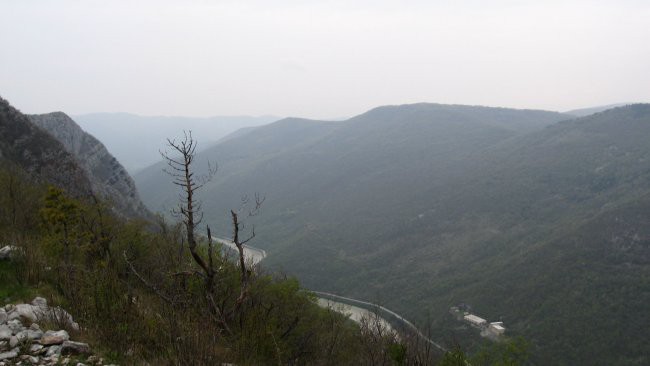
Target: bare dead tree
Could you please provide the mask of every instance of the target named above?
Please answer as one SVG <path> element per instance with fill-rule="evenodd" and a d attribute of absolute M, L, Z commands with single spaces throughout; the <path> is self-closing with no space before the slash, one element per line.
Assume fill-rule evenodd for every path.
<path fill-rule="evenodd" d="M 180 196 L 178 209 L 173 211 L 174 214 L 181 216 L 185 227 L 187 246 L 195 263 L 201 268 L 202 273 L 197 273 L 204 279 L 206 299 L 210 305 L 210 313 L 218 320 L 223 322 L 224 320 L 212 294 L 217 272 L 214 266 L 211 231 L 207 227 L 208 235 L 208 258 L 204 259 L 197 249 L 196 229 L 203 219 L 200 201 L 196 200 L 195 195 L 196 191 L 203 187 L 216 173 L 217 169 L 208 162 L 208 172 L 202 176 L 196 176 L 192 170 L 196 152 L 197 143 L 192 137 L 191 131 L 184 133 L 184 138 L 179 141 L 167 139 L 168 145 L 173 152 L 160 152 L 169 167 L 163 170 L 174 179 L 172 183 L 180 187 L 182 191 Z"/>
<path fill-rule="evenodd" d="M 200 255 L 196 249 L 197 243 L 195 234 L 196 228 L 201 222 L 203 218 L 201 207 L 201 203 L 195 199 L 195 192 L 206 184 L 215 175 L 217 170 L 216 166 L 211 166 L 208 162 L 208 171 L 204 176 L 196 177 L 191 170 L 195 157 L 197 143 L 192 137 L 191 131 L 188 132 L 184 131 L 184 138 L 179 141 L 167 138 L 168 146 L 172 149 L 172 153 L 160 151 L 168 166 L 164 171 L 172 177 L 172 183 L 182 188 L 182 194 L 178 210 L 174 212 L 180 215 L 183 219 L 186 230 L 187 245 L 194 260 L 203 270 L 208 277 L 213 278 L 214 276 L 213 270 Z"/>
<path fill-rule="evenodd" d="M 256 194 L 251 209 L 248 197 L 244 196 L 239 210 L 230 210 L 233 227 L 233 241 L 238 249 L 239 265 L 241 272 L 241 282 L 239 294 L 232 308 L 228 307 L 223 299 L 215 299 L 214 287 L 218 270 L 215 266 L 214 249 L 212 234 L 209 226 L 206 226 L 208 246 L 206 259 L 197 249 L 197 242 L 196 229 L 200 224 L 203 218 L 200 201 L 195 198 L 196 191 L 203 187 L 216 173 L 216 166 L 212 166 L 208 161 L 208 172 L 201 176 L 195 176 L 192 165 L 195 159 L 197 143 L 193 138 L 191 132 L 185 132 L 183 139 L 178 141 L 170 139 L 166 140 L 172 152 L 160 152 L 169 167 L 164 171 L 173 178 L 173 183 L 181 188 L 180 203 L 178 209 L 173 212 L 181 217 L 186 230 L 186 244 L 194 261 L 202 270 L 201 275 L 205 281 L 206 298 L 210 307 L 210 312 L 213 317 L 224 329 L 228 330 L 228 322 L 236 316 L 247 296 L 249 287 L 251 272 L 246 265 L 244 250 L 244 245 L 255 237 L 254 227 L 250 230 L 250 234 L 246 239 L 242 239 L 241 233 L 244 228 L 241 217 L 242 211 L 248 209 L 247 216 L 253 216 L 257 214 L 264 199 Z"/>
<path fill-rule="evenodd" d="M 248 196 L 243 196 L 241 205 L 237 211 L 233 210 L 230 210 L 232 222 L 233 234 L 232 240 L 238 250 L 239 268 L 240 266 L 241 277 L 240 294 L 236 301 L 235 308 L 235 312 L 240 308 L 248 293 L 249 285 L 252 272 L 246 265 L 244 246 L 255 237 L 255 232 L 254 227 L 252 227 L 250 233 L 246 239 L 241 239 L 241 233 L 245 226 L 240 217 L 242 211 L 248 207 L 249 201 Z M 254 200 L 253 207 L 248 210 L 248 218 L 257 215 L 265 198 L 256 193 Z"/>
<path fill-rule="evenodd" d="M 159 289 L 156 285 L 151 283 L 144 278 L 135 268 L 132 262 L 128 257 L 126 251 L 123 251 L 123 257 L 128 266 L 130 270 L 138 279 L 142 283 L 151 290 L 159 297 L 170 304 L 175 304 L 175 300 L 171 297 L 163 293 L 161 289 Z"/>
<path fill-rule="evenodd" d="M 199 276 L 204 284 L 204 295 L 208 309 L 208 315 L 225 332 L 232 335 L 231 326 L 236 318 L 242 321 L 244 316 L 243 305 L 249 294 L 252 271 L 247 267 L 244 249 L 245 245 L 256 236 L 252 227 L 248 235 L 242 235 L 245 229 L 242 219 L 245 209 L 248 217 L 256 215 L 265 199 L 256 194 L 253 203 L 244 195 L 240 209 L 230 211 L 233 228 L 233 241 L 239 253 L 238 263 L 241 271 L 239 293 L 229 290 L 218 287 L 221 282 L 219 275 L 223 269 L 216 257 L 211 229 L 206 224 L 207 244 L 207 253 L 198 249 L 198 235 L 196 231 L 203 218 L 200 201 L 196 200 L 196 192 L 204 186 L 216 173 L 216 166 L 208 165 L 208 173 L 197 177 L 193 171 L 197 144 L 190 132 L 185 132 L 182 140 L 167 140 L 170 151 L 160 152 L 167 164 L 167 168 L 163 170 L 173 178 L 173 183 L 181 188 L 178 208 L 171 212 L 182 218 L 182 224 L 185 229 L 185 240 L 180 240 L 189 251 L 198 269 L 181 271 L 169 275 L 181 281 L 190 276 Z M 135 268 L 131 260 L 124 253 L 124 257 L 130 269 L 141 282 L 168 303 L 181 304 L 175 293 L 165 293 L 161 287 L 143 277 Z"/>

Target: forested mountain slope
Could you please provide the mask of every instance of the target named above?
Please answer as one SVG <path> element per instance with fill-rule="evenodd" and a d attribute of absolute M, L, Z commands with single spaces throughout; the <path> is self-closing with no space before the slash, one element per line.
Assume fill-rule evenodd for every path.
<path fill-rule="evenodd" d="M 533 343 L 535 361 L 540 364 L 647 364 L 650 352 L 642 324 L 648 324 L 647 305 L 650 301 L 650 235 L 650 105 L 630 105 L 577 119 L 556 113 L 492 108 L 419 104 L 380 108 L 343 122 L 286 120 L 239 135 L 203 152 L 196 160 L 219 162 L 220 171 L 203 193 L 206 222 L 227 234 L 227 210 L 238 206 L 240 194 L 260 192 L 268 197 L 256 226 L 258 245 L 269 251 L 268 264 L 298 275 L 308 288 L 337 292 L 382 303 L 422 322 L 430 316 L 436 338 L 450 339 L 460 324 L 449 319 L 448 308 L 460 302 L 471 304 L 477 313 L 491 320 L 502 319 L 511 335 L 523 335 Z M 137 185 L 148 188 L 142 198 L 155 209 L 171 208 L 175 199 L 174 188 L 155 165 L 136 177 Z"/>
<path fill-rule="evenodd" d="M 240 134 L 199 154 L 197 161 L 202 164 L 209 160 L 218 163 L 220 171 L 215 180 L 206 190 L 233 187 L 230 202 L 237 202 L 241 193 L 259 191 L 267 192 L 270 200 L 285 205 L 284 197 L 302 203 L 320 199 L 324 190 L 337 190 L 352 180 L 360 180 L 355 185 L 363 184 L 372 177 L 366 174 L 386 176 L 390 181 L 377 180 L 374 184 L 384 184 L 385 189 L 398 190 L 392 183 L 429 185 L 428 177 L 433 174 L 440 179 L 447 179 L 434 171 L 442 166 L 453 167 L 455 161 L 462 160 L 469 152 L 488 146 L 526 131 L 544 126 L 569 117 L 555 112 L 521 111 L 497 108 L 418 104 L 403 106 L 381 107 L 346 121 L 338 122 L 316 121 L 290 118 Z M 169 181 L 162 172 L 163 162 L 134 175 L 143 192 L 143 199 L 157 209 L 173 207 L 176 199 L 172 196 L 174 187 L 165 183 Z M 418 175 L 421 181 L 413 182 L 402 170 Z M 246 178 L 226 185 L 218 183 L 238 177 Z M 277 179 L 271 184 L 259 184 L 259 179 Z M 256 176 L 250 180 L 239 173 L 243 171 Z M 361 196 L 358 201 L 368 204 Z M 228 199 L 224 197 L 213 197 L 218 200 Z M 206 205 L 207 211 L 214 205 Z M 196 137 L 201 145 L 201 136 Z"/>

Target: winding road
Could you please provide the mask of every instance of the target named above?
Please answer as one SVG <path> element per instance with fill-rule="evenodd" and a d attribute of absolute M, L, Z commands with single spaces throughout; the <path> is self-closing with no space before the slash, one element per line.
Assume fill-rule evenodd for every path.
<path fill-rule="evenodd" d="M 424 334 L 412 323 L 397 313 L 383 306 L 369 302 L 359 300 L 330 293 L 311 290 L 310 291 L 318 296 L 318 304 L 348 315 L 355 322 L 360 323 L 363 316 L 370 316 L 379 315 L 380 321 L 390 329 L 396 329 L 405 330 L 413 333 L 422 339 L 443 352 L 448 350 Z M 266 250 L 244 245 L 244 256 L 246 261 L 254 266 L 267 257 Z M 237 251 L 236 245 L 230 240 L 223 238 L 214 238 L 216 241 L 229 248 Z"/>
<path fill-rule="evenodd" d="M 257 264 L 264 259 L 267 255 L 266 251 L 261 249 L 255 248 L 244 244 L 244 255 L 245 261 L 253 265 Z M 221 243 L 223 245 L 227 246 L 227 247 L 236 251 L 238 250 L 234 242 L 230 240 L 223 238 L 212 238 L 217 242 Z"/>

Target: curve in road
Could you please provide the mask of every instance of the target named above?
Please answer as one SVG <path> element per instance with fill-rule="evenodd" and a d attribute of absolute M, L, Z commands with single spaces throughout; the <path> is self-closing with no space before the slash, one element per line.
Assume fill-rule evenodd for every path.
<path fill-rule="evenodd" d="M 369 302 L 359 300 L 330 293 L 311 290 L 310 291 L 326 301 L 337 300 L 342 303 L 360 308 L 371 314 L 376 311 L 381 313 L 388 314 L 395 322 L 399 323 L 401 329 L 406 329 L 412 332 L 425 341 L 442 351 L 446 353 L 447 349 L 432 340 L 424 334 L 412 323 L 397 313 L 383 306 Z M 268 256 L 265 250 L 245 245 L 244 246 L 244 256 L 246 260 L 253 265 L 256 265 Z M 230 240 L 223 238 L 213 238 L 218 242 L 233 250 L 237 250 L 236 245 Z M 387 325 L 392 323 L 383 316 L 382 319 Z"/>

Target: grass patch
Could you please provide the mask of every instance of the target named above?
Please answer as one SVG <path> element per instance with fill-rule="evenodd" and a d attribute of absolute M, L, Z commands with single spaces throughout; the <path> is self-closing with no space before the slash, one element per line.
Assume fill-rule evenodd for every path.
<path fill-rule="evenodd" d="M 9 260 L 0 260 L 0 300 L 3 304 L 21 302 L 30 302 L 39 293 L 38 289 L 32 288 L 24 281 L 20 281 L 17 276 L 18 270 L 18 264 L 15 263 Z"/>

